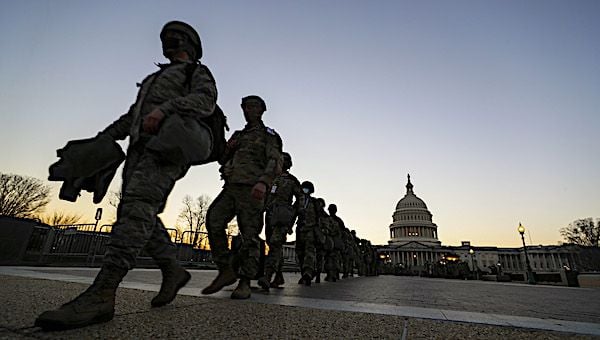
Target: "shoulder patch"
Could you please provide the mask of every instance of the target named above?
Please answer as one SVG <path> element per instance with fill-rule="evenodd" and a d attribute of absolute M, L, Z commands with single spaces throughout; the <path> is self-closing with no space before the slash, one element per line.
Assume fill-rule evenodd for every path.
<path fill-rule="evenodd" d="M 278 135 L 275 130 L 269 127 L 266 127 L 266 129 L 267 133 L 268 133 L 275 136 Z"/>

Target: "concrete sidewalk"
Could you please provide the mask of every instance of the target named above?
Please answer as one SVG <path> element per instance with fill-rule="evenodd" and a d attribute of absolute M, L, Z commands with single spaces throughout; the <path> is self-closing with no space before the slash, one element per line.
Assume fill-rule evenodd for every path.
<path fill-rule="evenodd" d="M 0 338 L 248 338 L 357 338 L 460 339 L 502 338 L 517 339 L 540 338 L 600 338 L 600 290 L 592 289 L 535 286 L 386 276 L 352 278 L 334 283 L 322 283 L 307 287 L 295 284 L 298 276 L 291 273 L 286 274 L 286 288 L 264 293 L 255 290 L 250 301 L 233 301 L 228 298 L 234 286 L 209 297 L 200 296 L 200 288 L 208 284 L 216 275 L 216 271 L 192 271 L 193 279 L 172 304 L 162 308 L 150 309 L 149 302 L 159 288 L 161 273 L 157 270 L 134 270 L 129 273 L 118 292 L 116 318 L 111 322 L 71 331 L 46 333 L 32 326 L 35 318 L 42 311 L 54 308 L 76 296 L 90 284 L 98 269 L 72 268 L 0 267 L 0 296 L 4 302 L 0 312 Z M 525 294 L 538 303 L 524 309 L 526 301 L 515 304 L 513 298 Z M 486 312 L 485 305 L 490 305 L 490 312 Z M 471 297 L 462 302 L 464 296 Z"/>

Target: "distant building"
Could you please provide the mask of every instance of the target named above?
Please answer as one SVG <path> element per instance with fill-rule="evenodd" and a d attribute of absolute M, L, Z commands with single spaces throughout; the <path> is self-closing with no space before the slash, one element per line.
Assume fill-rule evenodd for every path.
<path fill-rule="evenodd" d="M 476 270 L 492 272 L 497 269 L 505 272 L 525 273 L 525 256 L 523 247 L 517 248 L 501 248 L 494 246 L 472 246 L 469 241 L 463 241 L 460 246 L 443 246 L 438 239 L 438 226 L 433 222 L 432 215 L 424 201 L 414 194 L 413 185 L 408 174 L 408 181 L 406 185 L 406 194 L 397 204 L 393 215 L 393 223 L 389 226 L 390 238 L 388 245 L 379 247 L 378 252 L 385 261 L 395 266 L 399 266 L 408 270 L 418 271 L 425 270 L 435 263 L 442 261 L 462 261 L 467 263 L 470 270 Z M 571 245 L 541 246 L 527 246 L 527 250 L 530 260 L 532 270 L 538 272 L 557 272 L 564 268 L 576 269 L 579 262 L 577 247 Z"/>

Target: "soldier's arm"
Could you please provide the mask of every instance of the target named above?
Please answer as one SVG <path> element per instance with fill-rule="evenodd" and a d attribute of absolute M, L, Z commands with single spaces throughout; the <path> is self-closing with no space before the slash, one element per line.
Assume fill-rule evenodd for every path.
<path fill-rule="evenodd" d="M 241 132 L 236 130 L 227 142 L 224 152 L 220 159 L 218 160 L 219 164 L 223 165 L 224 164 L 232 158 L 234 153 L 238 146 L 238 141 L 239 135 Z"/>
<path fill-rule="evenodd" d="M 299 216 L 302 212 L 301 210 L 303 209 L 304 205 L 304 200 L 305 198 L 301 188 L 300 184 L 296 179 L 294 184 L 293 191 L 293 195 L 295 198 L 294 206 L 295 216 Z"/>
<path fill-rule="evenodd" d="M 338 223 L 341 230 L 344 230 L 345 229 L 345 225 L 342 219 L 338 216 L 337 215 L 337 219 L 336 219 Z"/>
<path fill-rule="evenodd" d="M 269 187 L 270 187 L 275 177 L 277 177 L 282 171 L 283 160 L 282 149 L 282 143 L 281 139 L 277 133 L 272 130 L 266 132 L 270 135 L 266 147 L 266 156 L 267 162 L 264 170 L 258 181 L 264 183 Z"/>
<path fill-rule="evenodd" d="M 133 104 L 129 109 L 127 113 L 126 113 L 121 116 L 102 131 L 99 133 L 103 134 L 107 134 L 116 140 L 122 140 L 126 138 L 129 134 L 132 122 L 132 112 L 134 108 L 135 104 Z"/>
<path fill-rule="evenodd" d="M 185 115 L 199 117 L 206 117 L 212 114 L 216 105 L 217 95 L 217 90 L 214 80 L 205 66 L 199 64 L 192 76 L 190 92 L 188 95 L 175 98 L 169 100 L 160 105 L 160 110 L 167 116 L 174 114 Z"/>

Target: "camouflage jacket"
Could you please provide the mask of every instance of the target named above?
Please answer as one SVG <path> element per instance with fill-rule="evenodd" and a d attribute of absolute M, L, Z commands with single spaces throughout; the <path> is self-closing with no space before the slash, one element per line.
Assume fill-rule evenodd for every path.
<path fill-rule="evenodd" d="M 213 113 L 217 98 L 217 92 L 214 79 L 206 66 L 200 65 L 195 69 L 187 86 L 186 81 L 188 77 L 187 70 L 191 63 L 179 61 L 164 65 L 159 65 L 160 70 L 146 77 L 139 86 L 139 90 L 136 101 L 125 114 L 106 128 L 102 133 L 107 133 L 115 139 L 120 141 L 130 135 L 130 145 L 135 144 L 139 139 L 148 140 L 151 136 L 141 130 L 143 117 L 158 107 L 165 114 L 165 118 L 171 115 L 191 116 L 198 120 Z"/>
<path fill-rule="evenodd" d="M 259 182 L 264 182 L 269 188 L 275 179 L 281 172 L 283 160 L 282 157 L 282 141 L 278 134 L 272 129 L 267 127 L 261 123 L 255 126 L 246 125 L 244 129 L 235 131 L 227 145 L 225 152 L 219 163 L 223 165 L 220 167 L 221 177 L 225 180 L 225 184 L 244 184 L 253 185 Z"/>
<path fill-rule="evenodd" d="M 295 198 L 294 208 L 297 216 L 302 205 L 304 198 L 300 184 L 300 183 L 296 177 L 288 172 L 284 172 L 277 176 L 274 180 L 268 195 L 266 207 L 269 209 L 276 205 L 282 205 L 291 206 L 293 198 Z"/>
<path fill-rule="evenodd" d="M 323 210 L 319 215 L 319 224 L 320 228 L 324 234 L 325 235 L 330 237 L 333 236 L 332 232 L 334 227 L 331 222 L 333 222 L 328 214 Z"/>
<path fill-rule="evenodd" d="M 340 238 L 341 241 L 342 237 L 341 231 L 344 230 L 344 225 L 340 218 L 337 216 L 332 215 L 329 217 L 330 221 L 330 235 L 335 238 Z"/>
<path fill-rule="evenodd" d="M 316 206 L 316 199 L 310 196 L 304 195 L 303 203 L 302 208 L 302 212 L 298 218 L 297 227 L 297 231 L 304 229 L 302 228 L 307 228 L 311 229 L 318 225 L 319 219 L 318 212 Z"/>

